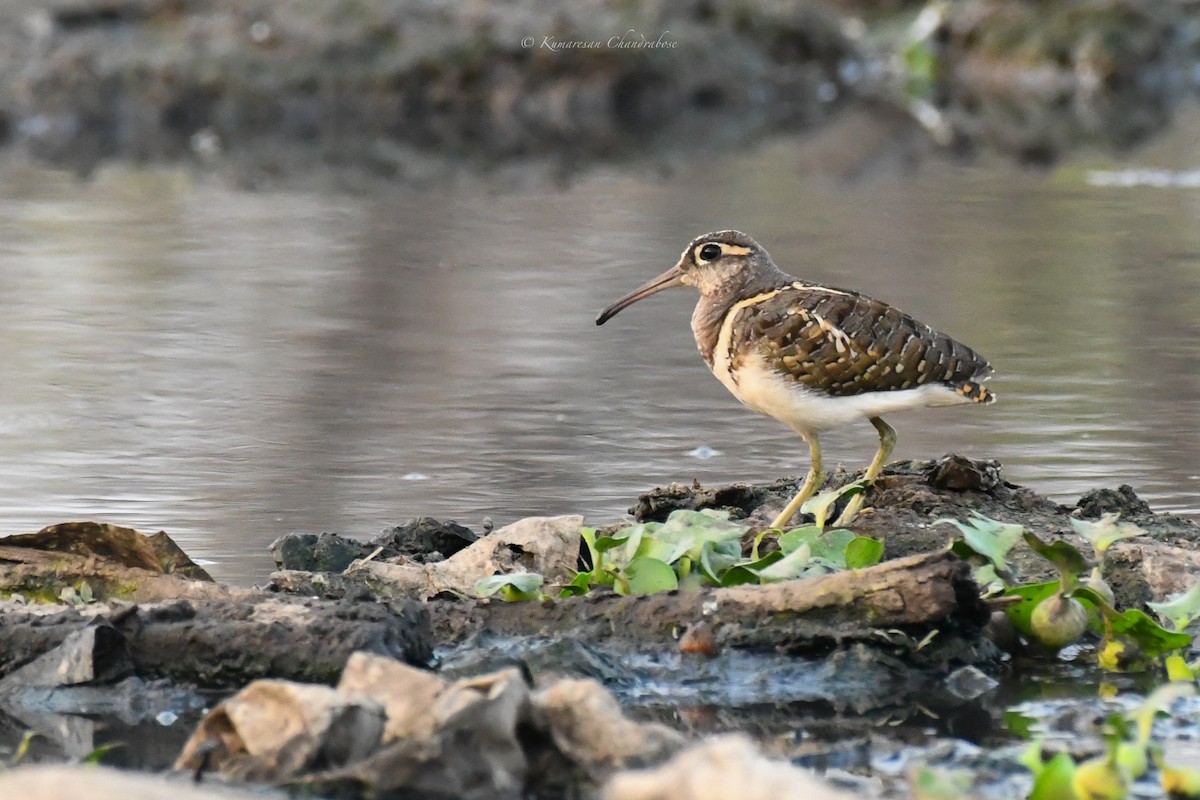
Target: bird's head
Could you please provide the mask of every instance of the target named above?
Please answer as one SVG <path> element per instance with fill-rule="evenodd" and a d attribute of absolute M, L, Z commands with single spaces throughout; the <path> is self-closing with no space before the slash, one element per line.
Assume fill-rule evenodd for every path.
<path fill-rule="evenodd" d="M 696 287 L 704 297 L 739 292 L 756 280 L 777 274 L 778 270 L 767 252 L 752 238 L 738 231 L 728 230 L 704 234 L 693 240 L 684 250 L 678 262 L 667 271 L 619 299 L 600 313 L 595 322 L 599 326 L 633 303 L 669 288 L 684 285 Z"/>

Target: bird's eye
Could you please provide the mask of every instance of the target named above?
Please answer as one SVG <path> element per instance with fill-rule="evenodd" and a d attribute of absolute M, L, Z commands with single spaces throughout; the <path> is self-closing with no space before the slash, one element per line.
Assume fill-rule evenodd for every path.
<path fill-rule="evenodd" d="M 714 260 L 720 256 L 722 252 L 722 250 L 719 245 L 710 243 L 700 248 L 699 255 L 701 260 L 708 261 Z"/>

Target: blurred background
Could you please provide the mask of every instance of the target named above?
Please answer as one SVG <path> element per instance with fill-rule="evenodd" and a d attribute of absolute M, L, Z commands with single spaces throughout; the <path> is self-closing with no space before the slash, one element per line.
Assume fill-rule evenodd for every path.
<path fill-rule="evenodd" d="M 597 329 L 598 310 L 672 264 L 692 236 L 732 226 L 755 236 L 792 275 L 876 295 L 978 349 L 996 366 L 997 405 L 899 414 L 897 458 L 935 458 L 947 452 L 1001 460 L 1007 478 L 1070 504 L 1086 489 L 1129 484 L 1157 510 L 1200 518 L 1200 116 L 1195 107 L 1200 22 L 1192 3 L 958 3 L 683 2 L 487 3 L 207 0 L 7 0 L 0 18 L 0 534 L 26 532 L 71 518 L 166 531 L 220 580 L 250 585 L 272 569 L 267 544 L 290 530 L 366 536 L 416 515 L 498 526 L 532 514 L 584 513 L 593 525 L 619 520 L 639 492 L 670 482 L 762 482 L 807 470 L 807 447 L 779 423 L 743 410 L 703 366 L 690 335 L 691 290 L 654 297 Z M 867 424 L 825 436 L 827 462 L 860 469 L 874 452 L 875 434 Z"/>

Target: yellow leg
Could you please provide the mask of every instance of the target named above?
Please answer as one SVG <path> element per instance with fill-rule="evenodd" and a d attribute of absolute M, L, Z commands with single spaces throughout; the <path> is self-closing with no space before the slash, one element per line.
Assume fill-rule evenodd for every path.
<path fill-rule="evenodd" d="M 864 479 L 869 482 L 873 482 L 878 476 L 890 456 L 896 441 L 896 434 L 893 428 L 879 417 L 873 417 L 869 420 L 879 433 L 880 439 L 880 446 L 874 458 L 868 467 L 864 475 Z M 858 514 L 863 504 L 864 494 L 860 493 L 851 498 L 849 502 L 834 524 L 839 526 L 849 524 Z"/>
<path fill-rule="evenodd" d="M 796 495 L 780 513 L 771 524 L 772 528 L 783 529 L 799 509 L 802 504 L 806 501 L 823 485 L 826 475 L 823 467 L 818 436 L 814 433 L 804 436 L 810 448 L 811 462 L 810 469 L 802 486 Z"/>

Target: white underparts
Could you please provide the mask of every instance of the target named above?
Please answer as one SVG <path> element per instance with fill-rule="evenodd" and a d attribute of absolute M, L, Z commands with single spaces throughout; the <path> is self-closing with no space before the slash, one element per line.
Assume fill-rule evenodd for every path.
<path fill-rule="evenodd" d="M 805 387 L 789 376 L 771 369 L 760 358 L 750 358 L 739 367 L 736 384 L 724 366 L 714 361 L 713 371 L 717 378 L 747 407 L 759 413 L 778 419 L 801 434 L 818 433 L 863 419 L 915 408 L 956 405 L 973 402 L 946 385 L 930 384 L 911 389 L 874 392 L 845 396 L 833 396 Z"/>

